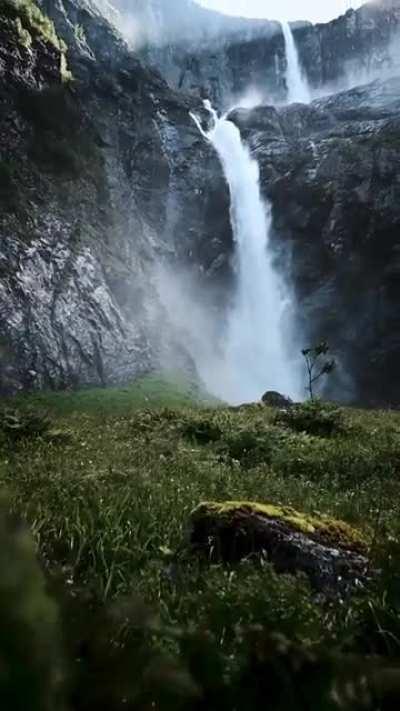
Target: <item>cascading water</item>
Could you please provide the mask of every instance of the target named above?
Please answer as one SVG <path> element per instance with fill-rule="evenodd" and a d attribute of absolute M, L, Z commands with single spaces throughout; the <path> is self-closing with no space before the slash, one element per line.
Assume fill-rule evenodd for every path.
<path fill-rule="evenodd" d="M 270 206 L 264 204 L 260 192 L 258 165 L 243 142 L 238 127 L 225 117 L 219 118 L 207 101 L 206 106 L 213 116 L 214 126 L 208 133 L 204 132 L 198 120 L 193 117 L 202 133 L 210 140 L 219 155 L 230 190 L 231 200 L 231 222 L 236 245 L 237 275 L 237 289 L 228 321 L 221 367 L 217 395 L 233 403 L 258 400 L 264 391 L 272 388 L 297 399 L 301 389 L 298 382 L 297 371 L 288 355 L 287 348 L 288 330 L 285 325 L 288 302 L 284 292 L 284 286 L 274 266 L 269 241 L 271 222 Z"/>
<path fill-rule="evenodd" d="M 289 22 L 282 22 L 281 25 L 285 43 L 286 58 L 287 64 L 286 82 L 287 82 L 288 95 L 287 99 L 288 103 L 309 103 L 311 99 L 309 86 L 300 64 L 299 55 L 291 28 Z"/>

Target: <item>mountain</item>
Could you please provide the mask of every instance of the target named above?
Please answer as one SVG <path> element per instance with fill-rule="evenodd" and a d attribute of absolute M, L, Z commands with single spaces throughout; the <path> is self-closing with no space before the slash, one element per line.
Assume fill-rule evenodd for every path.
<path fill-rule="evenodd" d="M 123 382 L 164 366 L 194 371 L 193 354 L 159 291 L 158 268 L 167 268 L 174 289 L 181 275 L 200 293 L 207 314 L 218 314 L 217 324 L 223 323 L 235 279 L 228 189 L 217 154 L 190 117 L 195 113 L 206 127 L 209 118 L 199 97 L 210 96 L 221 106 L 250 84 L 269 94 L 284 97 L 286 63 L 279 24 L 219 16 L 184 0 L 174 6 L 182 24 L 168 12 L 172 5 L 160 0 L 137 4 L 135 39 L 149 9 L 158 20 L 161 41 L 149 46 L 146 32 L 137 45 L 121 33 L 121 11 L 105 0 L 40 0 L 40 12 L 32 0 L 4 0 L 0 9 L 0 392 L 43 387 L 57 388 Z M 305 106 L 274 107 L 266 104 L 253 110 L 238 109 L 230 114 L 260 166 L 262 193 L 271 201 L 275 250 L 297 296 L 297 323 L 305 345 L 326 336 L 341 365 L 332 395 L 365 403 L 399 404 L 400 392 L 395 369 L 400 352 L 397 306 L 399 295 L 399 210 L 400 90 L 394 50 L 399 21 L 399 2 L 384 0 L 349 13 L 326 25 L 293 25 L 302 64 L 315 91 L 349 80 L 349 66 L 368 77 L 385 64 L 389 76 L 361 86 L 340 91 Z M 176 304 L 201 341 L 209 337 L 191 302 L 178 293 Z"/>
<path fill-rule="evenodd" d="M 286 60 L 283 34 L 280 24 L 276 22 L 230 18 L 229 27 L 213 36 L 197 29 L 182 31 L 178 40 L 171 41 L 168 31 L 164 34 L 165 42 L 159 47 L 150 46 L 145 53 L 148 61 L 160 70 L 172 86 L 211 99 L 214 104 L 227 109 L 251 88 L 266 100 L 283 101 L 286 97 Z M 356 11 L 352 10 L 332 22 L 314 25 L 303 22 L 293 23 L 293 30 L 301 61 L 312 88 L 316 94 L 330 84 L 332 91 L 375 78 L 383 72 L 392 72 L 399 67 L 400 0 L 380 0 L 365 4 Z M 166 0 L 154 0 L 160 9 L 159 18 L 165 18 Z M 203 10 L 210 15 L 208 25 L 220 27 L 215 18 L 218 14 Z M 184 15 L 189 15 L 191 4 L 183 1 Z"/>

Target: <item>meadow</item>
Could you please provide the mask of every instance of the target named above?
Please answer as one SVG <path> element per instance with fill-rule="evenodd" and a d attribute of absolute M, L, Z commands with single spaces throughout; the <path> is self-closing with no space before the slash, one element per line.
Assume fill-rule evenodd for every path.
<path fill-rule="evenodd" d="M 17 548 L 7 565 L 21 565 L 23 571 L 0 583 L 2 604 L 13 610 L 17 580 L 26 578 L 24 559 L 39 560 L 34 597 L 42 600 L 42 609 L 56 608 L 43 645 L 25 584 L 26 600 L 11 617 L 21 631 L 22 648 L 30 628 L 47 673 L 30 670 L 29 685 L 38 673 L 38 705 L 25 705 L 29 686 L 18 684 L 21 702 L 9 708 L 72 709 L 247 709 L 258 708 L 269 693 L 268 709 L 388 709 L 399 691 L 397 661 L 400 657 L 400 416 L 397 412 L 345 409 L 330 405 L 302 406 L 294 416 L 257 404 L 235 408 L 226 407 L 183 380 L 153 376 L 126 388 L 38 394 L 6 401 L 1 420 L 0 478 L 6 522 L 10 512 L 25 523 L 34 546 L 18 544 L 18 536 L 27 537 L 25 530 L 8 523 L 2 540 Z M 188 540 L 189 514 L 203 501 L 254 501 L 292 507 L 306 514 L 322 514 L 347 522 L 362 532 L 368 542 L 371 565 L 380 572 L 368 587 L 347 597 L 316 594 L 304 576 L 278 575 L 266 559 L 245 560 L 233 565 L 211 564 L 192 553 Z"/>

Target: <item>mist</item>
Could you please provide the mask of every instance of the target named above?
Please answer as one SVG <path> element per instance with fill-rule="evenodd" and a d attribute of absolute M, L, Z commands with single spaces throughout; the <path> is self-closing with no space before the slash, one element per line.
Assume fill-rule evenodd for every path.
<path fill-rule="evenodd" d="M 170 371 L 176 362 L 176 353 L 186 351 L 193 366 L 209 392 L 233 404 L 259 399 L 266 389 L 278 389 L 295 399 L 303 399 L 300 364 L 287 358 L 281 337 L 296 354 L 306 345 L 300 325 L 292 324 L 285 334 L 285 299 L 280 296 L 283 287 L 290 295 L 290 285 L 285 283 L 285 273 L 278 274 L 263 261 L 267 246 L 261 242 L 261 249 L 254 254 L 246 278 L 240 287 L 240 270 L 236 264 L 236 292 L 227 295 L 230 301 L 225 309 L 219 309 L 203 283 L 194 281 L 191 269 L 172 270 L 164 264 L 155 264 L 154 277 L 160 302 L 165 310 L 176 348 L 162 351 L 163 366 Z M 168 43 L 200 42 L 203 46 L 211 45 L 219 35 L 248 28 L 247 40 L 260 31 L 263 37 L 282 31 L 281 26 L 261 21 L 252 23 L 205 10 L 192 2 L 174 5 L 140 0 L 114 0 L 115 11 L 107 0 L 98 0 L 124 34 L 133 48 L 139 50 L 145 46 L 159 48 Z M 336 81 L 316 88 L 306 85 L 306 79 L 302 75 L 296 45 L 287 41 L 290 28 L 286 25 L 286 81 L 289 101 L 299 101 L 304 103 L 381 78 L 389 78 L 400 71 L 400 41 L 397 35 L 380 54 L 371 54 L 367 62 L 364 55 L 344 64 L 342 76 Z M 271 103 L 266 80 L 265 89 L 249 84 L 245 92 L 229 97 L 230 107 L 252 108 L 263 103 Z M 268 207 L 253 201 L 242 220 L 243 224 L 250 225 L 254 214 L 258 215 L 258 234 L 268 238 L 271 219 Z M 351 381 L 339 362 L 336 376 L 336 389 L 353 393 Z M 235 211 L 235 198 L 232 192 L 232 181 L 238 183 L 243 170 L 243 164 L 228 172 L 225 165 L 225 173 L 231 189 L 231 216 Z M 263 342 L 263 328 L 273 333 L 273 339 L 266 348 Z M 236 234 L 236 261 L 243 244 Z M 268 245 L 272 262 L 274 245 Z M 236 208 L 236 215 L 241 213 L 242 207 Z M 289 304 L 292 314 L 297 309 Z M 241 188 L 242 198 L 247 190 Z M 282 60 L 278 70 L 282 73 Z"/>
<path fill-rule="evenodd" d="M 203 7 L 193 0 L 185 0 L 175 2 L 163 0 L 94 0 L 102 13 L 116 26 L 133 49 L 138 51 L 146 47 L 158 48 L 173 43 L 182 44 L 193 43 L 205 45 L 215 43 L 222 35 L 226 37 L 245 32 L 249 36 L 255 36 L 259 34 L 268 37 L 279 29 L 279 24 L 257 19 L 245 19 L 227 15 Z"/>

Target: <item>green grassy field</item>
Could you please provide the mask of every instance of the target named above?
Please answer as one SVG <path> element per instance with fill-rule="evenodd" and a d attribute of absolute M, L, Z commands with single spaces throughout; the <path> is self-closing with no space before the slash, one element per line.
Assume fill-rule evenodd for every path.
<path fill-rule="evenodd" d="M 241 408 L 230 408 L 214 403 L 187 382 L 153 377 L 128 388 L 37 395 L 9 402 L 23 411 L 45 409 L 51 421 L 48 431 L 38 436 L 3 438 L 0 454 L 0 483 L 9 507 L 28 522 L 50 590 L 64 610 L 72 600 L 91 614 L 128 600 L 155 612 L 158 632 L 151 635 L 151 647 L 178 660 L 183 654 L 178 635 L 205 632 L 215 654 L 225 682 L 241 666 L 244 652 L 243 630 L 261 629 L 313 650 L 320 648 L 365 656 L 376 655 L 392 660 L 400 656 L 400 599 L 396 596 L 400 577 L 399 530 L 400 490 L 400 416 L 393 412 L 347 410 L 340 411 L 340 428 L 329 436 L 316 436 L 279 419 L 277 411 L 257 405 Z M 278 576 L 267 563 L 244 562 L 236 566 L 206 565 L 188 554 L 187 528 L 190 512 L 203 500 L 251 500 L 292 506 L 304 512 L 328 514 L 350 523 L 364 531 L 371 544 L 371 556 L 391 568 L 381 581 L 370 589 L 343 601 L 319 599 L 302 577 Z M 348 708 L 322 705 L 311 708 Z M 151 708 L 138 703 L 129 708 Z M 75 708 L 95 708 L 88 703 Z M 108 708 L 121 708 L 110 701 Z"/>

